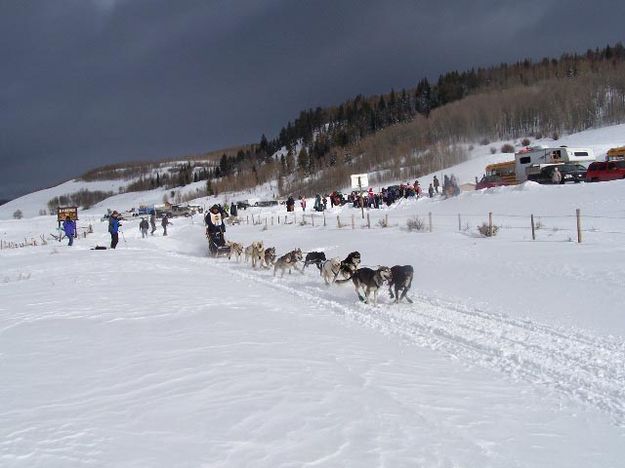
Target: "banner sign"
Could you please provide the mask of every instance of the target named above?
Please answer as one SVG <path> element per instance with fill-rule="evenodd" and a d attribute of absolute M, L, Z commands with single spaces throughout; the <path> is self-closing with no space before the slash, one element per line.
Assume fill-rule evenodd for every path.
<path fill-rule="evenodd" d="M 357 189 L 366 187 L 369 185 L 368 180 L 368 174 L 364 173 L 366 174 L 353 174 L 349 177 L 351 177 L 351 184 L 353 189 Z"/>
<path fill-rule="evenodd" d="M 78 220 L 77 213 L 79 208 L 75 207 L 59 207 L 57 210 L 57 221 L 60 223 L 64 221 L 69 216 L 71 220 L 75 221 Z"/>

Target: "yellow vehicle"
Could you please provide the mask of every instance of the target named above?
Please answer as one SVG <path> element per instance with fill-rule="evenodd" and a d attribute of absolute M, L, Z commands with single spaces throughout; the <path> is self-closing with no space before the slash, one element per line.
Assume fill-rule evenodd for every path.
<path fill-rule="evenodd" d="M 620 147 L 612 148 L 607 152 L 606 161 L 621 161 L 625 160 L 625 146 Z"/>
<path fill-rule="evenodd" d="M 487 165 L 485 169 L 485 173 L 481 180 L 476 185 L 476 190 L 498 186 L 512 185 L 517 184 L 515 168 L 515 160 L 501 163 L 498 163 Z"/>

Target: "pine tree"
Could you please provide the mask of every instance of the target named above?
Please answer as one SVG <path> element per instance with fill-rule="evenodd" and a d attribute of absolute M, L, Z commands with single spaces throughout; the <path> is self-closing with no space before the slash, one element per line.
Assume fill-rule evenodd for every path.
<path fill-rule="evenodd" d="M 309 167 L 310 165 L 309 156 L 305 146 L 303 146 L 300 151 L 298 155 L 298 167 L 302 172 L 307 173 L 308 173 Z"/>

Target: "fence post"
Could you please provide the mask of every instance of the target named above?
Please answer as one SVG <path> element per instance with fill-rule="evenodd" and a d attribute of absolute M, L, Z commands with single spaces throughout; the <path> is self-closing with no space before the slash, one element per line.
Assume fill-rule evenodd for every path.
<path fill-rule="evenodd" d="M 355 218 L 353 214 L 352 213 L 351 219 L 351 223 L 352 229 L 355 229 Z"/>
<path fill-rule="evenodd" d="M 387 227 L 389 226 L 388 221 L 388 213 L 386 213 L 385 216 L 385 226 Z"/>
<path fill-rule="evenodd" d="M 492 223 L 492 212 L 489 212 L 489 237 L 492 237 L 493 230 L 492 229 L 493 224 Z"/>
<path fill-rule="evenodd" d="M 459 212 L 458 217 L 458 230 L 460 231 L 462 230 L 461 223 L 461 215 Z"/>
<path fill-rule="evenodd" d="M 274 223 L 274 217 L 272 214 L 271 219 L 271 224 L 273 227 Z"/>
<path fill-rule="evenodd" d="M 313 228 L 314 226 L 314 216 L 315 215 L 311 214 L 311 222 Z"/>
<path fill-rule="evenodd" d="M 428 213 L 429 225 L 429 232 L 432 232 L 432 213 L 430 212 Z"/>
<path fill-rule="evenodd" d="M 532 239 L 535 240 L 535 227 L 534 216 L 535 215 L 531 214 L 531 225 L 532 235 Z"/>
<path fill-rule="evenodd" d="M 323 226 L 326 227 L 326 221 L 325 210 L 323 213 Z"/>
<path fill-rule="evenodd" d="M 340 220 L 340 216 L 338 214 L 337 216 L 337 225 L 340 230 L 341 226 L 342 228 Z"/>
<path fill-rule="evenodd" d="M 249 215 L 247 215 L 246 218 L 246 224 L 250 225 L 249 224 Z"/>
<path fill-rule="evenodd" d="M 264 222 L 265 226 L 265 229 L 267 229 L 267 224 L 268 226 L 267 219 L 266 217 L 265 219 L 265 224 Z"/>
<path fill-rule="evenodd" d="M 284 221 L 285 226 L 287 223 L 287 216 L 285 213 L 284 217 L 285 215 Z"/>
<path fill-rule="evenodd" d="M 367 213 L 367 226 L 369 230 L 370 228 L 370 215 L 368 211 Z"/>
<path fill-rule="evenodd" d="M 577 227 L 578 243 L 582 243 L 582 239 L 581 220 L 581 210 L 578 208 L 576 211 Z"/>

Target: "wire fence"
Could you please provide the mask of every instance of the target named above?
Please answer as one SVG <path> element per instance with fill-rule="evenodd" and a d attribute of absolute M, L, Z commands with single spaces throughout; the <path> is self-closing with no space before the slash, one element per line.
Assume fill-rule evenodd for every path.
<path fill-rule="evenodd" d="M 265 229 L 280 225 L 307 226 L 313 228 L 320 228 L 344 230 L 355 229 L 368 229 L 403 228 L 425 232 L 448 232 L 452 231 L 465 232 L 476 231 L 485 237 L 495 236 L 498 231 L 504 230 L 521 231 L 535 240 L 541 237 L 545 237 L 544 233 L 570 233 L 578 243 L 583 243 L 584 234 L 596 234 L 625 235 L 625 216 L 607 216 L 583 214 L 579 208 L 569 214 L 520 214 L 496 212 L 480 213 L 405 213 L 398 214 L 384 210 L 371 209 L 363 212 L 356 210 L 350 214 L 319 212 L 314 213 L 291 212 L 284 214 L 269 213 L 251 214 L 240 216 L 231 222 L 235 224 L 248 224 L 261 226 Z"/>
<path fill-rule="evenodd" d="M 51 242 L 60 242 L 67 238 L 64 232 L 61 228 L 57 228 L 55 233 L 42 233 L 35 235 L 29 235 L 19 240 L 14 240 L 0 239 L 0 250 L 18 249 L 19 248 L 43 246 Z M 94 232 L 92 223 L 87 226 L 76 226 L 76 238 L 80 237 L 85 238 L 90 234 Z"/>

